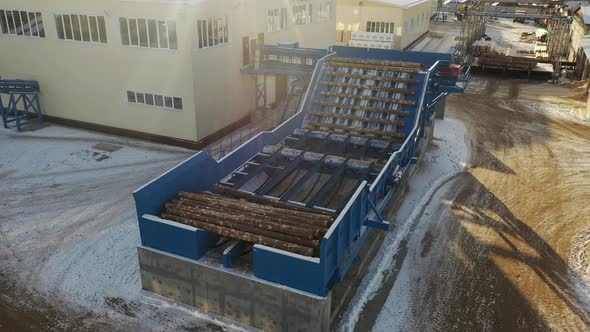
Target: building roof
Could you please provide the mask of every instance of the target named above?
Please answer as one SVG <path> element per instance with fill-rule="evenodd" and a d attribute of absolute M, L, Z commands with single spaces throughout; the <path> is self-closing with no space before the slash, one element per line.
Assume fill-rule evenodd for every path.
<path fill-rule="evenodd" d="M 366 0 L 369 2 L 379 3 L 385 5 L 396 7 L 405 8 L 409 8 L 426 2 L 430 2 L 430 0 Z"/>

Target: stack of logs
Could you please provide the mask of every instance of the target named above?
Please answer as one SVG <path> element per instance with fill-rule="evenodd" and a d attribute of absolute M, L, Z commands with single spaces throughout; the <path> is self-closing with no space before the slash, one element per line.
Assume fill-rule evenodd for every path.
<path fill-rule="evenodd" d="M 320 241 L 334 220 L 333 215 L 323 214 L 313 210 L 278 201 L 272 201 L 273 204 L 260 204 L 252 200 L 269 199 L 251 194 L 243 192 L 243 197 L 252 201 L 246 201 L 211 193 L 195 193 L 181 192 L 178 199 L 166 203 L 162 218 L 174 221 L 208 231 L 225 237 L 276 248 L 307 256 L 318 257 Z M 238 193 L 237 189 L 232 194 Z"/>
<path fill-rule="evenodd" d="M 533 58 L 522 57 L 508 56 L 486 56 L 484 57 L 479 57 L 479 64 L 484 67 L 493 67 L 507 69 L 518 69 L 531 70 L 537 66 L 537 60 Z"/>

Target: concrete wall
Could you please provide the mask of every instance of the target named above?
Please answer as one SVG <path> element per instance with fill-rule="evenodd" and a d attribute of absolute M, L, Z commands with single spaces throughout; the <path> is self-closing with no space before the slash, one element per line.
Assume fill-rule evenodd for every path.
<path fill-rule="evenodd" d="M 139 247 L 138 252 L 141 274 L 142 288 L 183 303 L 268 331 L 329 331 L 330 321 L 331 296 L 324 298 L 293 291 L 286 288 L 252 279 L 224 270 L 211 267 L 149 248 Z"/>

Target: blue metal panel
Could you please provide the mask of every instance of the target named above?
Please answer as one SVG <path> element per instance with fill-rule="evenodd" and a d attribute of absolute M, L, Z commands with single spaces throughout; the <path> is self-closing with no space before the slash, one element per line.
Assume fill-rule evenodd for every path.
<path fill-rule="evenodd" d="M 218 236 L 202 230 L 165 220 L 153 216 L 145 215 L 139 218 L 139 226 L 142 245 L 174 254 L 184 257 L 197 260 L 205 254 L 211 245 L 213 245 L 218 238 Z"/>
<path fill-rule="evenodd" d="M 324 285 L 321 279 L 321 266 L 317 259 L 307 257 L 278 250 L 261 245 L 255 245 L 253 249 L 254 265 L 254 274 L 258 278 L 288 286 L 303 291 L 322 296 L 326 296 L 328 290 Z"/>
<path fill-rule="evenodd" d="M 226 268 L 233 268 L 233 261 L 240 256 L 247 250 L 249 246 L 246 242 L 242 241 L 234 241 L 223 253 L 223 266 Z"/>

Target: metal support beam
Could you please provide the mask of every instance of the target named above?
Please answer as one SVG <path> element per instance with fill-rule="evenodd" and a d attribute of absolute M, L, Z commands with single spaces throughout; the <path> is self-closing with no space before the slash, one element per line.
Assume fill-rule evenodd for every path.
<path fill-rule="evenodd" d="M 224 250 L 223 255 L 223 264 L 224 268 L 233 268 L 233 261 L 237 258 L 244 254 L 251 246 L 247 244 L 247 243 L 243 241 L 233 240 L 231 244 Z"/>
<path fill-rule="evenodd" d="M 280 171 L 278 175 L 272 177 L 271 181 L 266 184 L 261 188 L 256 191 L 257 194 L 263 196 L 269 192 L 275 187 L 287 176 L 294 170 L 297 168 L 303 159 L 303 152 L 298 157 L 289 164 L 281 171 Z"/>
<path fill-rule="evenodd" d="M 296 194 L 307 181 L 318 172 L 322 165 L 321 161 L 316 164 L 310 169 L 308 171 L 296 184 L 289 189 L 287 193 L 282 196 L 280 200 L 283 201 L 289 201 L 292 196 Z"/>

